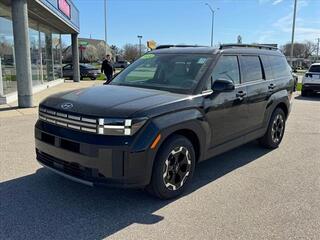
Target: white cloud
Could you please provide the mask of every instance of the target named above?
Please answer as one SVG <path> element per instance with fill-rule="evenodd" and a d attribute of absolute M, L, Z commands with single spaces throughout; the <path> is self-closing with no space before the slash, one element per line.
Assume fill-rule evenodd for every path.
<path fill-rule="evenodd" d="M 284 0 L 275 0 L 272 4 L 272 5 L 276 5 L 282 2 Z"/>

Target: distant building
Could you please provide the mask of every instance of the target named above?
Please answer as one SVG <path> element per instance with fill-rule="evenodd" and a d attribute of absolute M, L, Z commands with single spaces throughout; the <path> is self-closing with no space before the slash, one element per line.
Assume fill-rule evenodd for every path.
<path fill-rule="evenodd" d="M 106 45 L 104 40 L 85 38 L 79 38 L 78 41 L 79 52 L 79 56 L 80 62 L 83 62 L 88 63 L 86 62 L 102 61 L 106 54 L 110 54 L 113 58 L 113 54 L 112 50 L 108 44 Z M 64 49 L 62 54 L 63 56 L 63 61 L 64 63 L 71 62 L 72 58 L 72 55 L 71 46 L 68 46 L 68 47 Z"/>

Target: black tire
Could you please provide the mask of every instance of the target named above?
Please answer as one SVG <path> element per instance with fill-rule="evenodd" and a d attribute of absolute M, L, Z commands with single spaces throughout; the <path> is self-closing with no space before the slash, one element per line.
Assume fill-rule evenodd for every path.
<path fill-rule="evenodd" d="M 285 130 L 286 118 L 284 111 L 280 108 L 276 108 L 273 113 L 270 120 L 267 131 L 265 134 L 259 141 L 262 146 L 269 149 L 273 149 L 277 148 L 280 144 L 283 138 Z"/>
<path fill-rule="evenodd" d="M 96 80 L 96 78 L 95 77 L 91 77 L 91 80 Z"/>
<path fill-rule="evenodd" d="M 186 137 L 179 135 L 173 135 L 165 141 L 161 147 L 158 152 L 154 163 L 151 182 L 147 188 L 148 192 L 154 196 L 161 199 L 171 199 L 177 197 L 183 193 L 189 185 L 193 176 L 194 171 L 195 167 L 196 158 L 194 148 L 192 144 Z M 174 162 L 179 162 L 176 166 Z M 175 183 L 171 184 L 173 182 L 177 182 L 175 186 Z M 180 178 L 181 182 L 178 181 Z M 182 178 L 179 176 L 182 175 Z"/>

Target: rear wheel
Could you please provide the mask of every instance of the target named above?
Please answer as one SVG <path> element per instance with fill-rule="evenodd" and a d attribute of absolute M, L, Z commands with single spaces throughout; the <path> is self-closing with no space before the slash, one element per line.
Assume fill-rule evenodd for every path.
<path fill-rule="evenodd" d="M 191 142 L 186 138 L 182 136 L 178 135 L 174 135 L 167 140 L 162 146 L 157 154 L 154 165 L 151 182 L 147 188 L 150 193 L 155 196 L 162 199 L 168 199 L 176 197 L 182 194 L 188 186 L 192 178 L 195 167 L 195 153 L 194 148 Z"/>
<path fill-rule="evenodd" d="M 278 108 L 276 108 L 271 117 L 267 131 L 264 136 L 260 139 L 260 144 L 264 147 L 271 149 L 273 149 L 277 148 L 280 144 L 284 135 L 286 119 L 285 115 L 282 109 Z"/>

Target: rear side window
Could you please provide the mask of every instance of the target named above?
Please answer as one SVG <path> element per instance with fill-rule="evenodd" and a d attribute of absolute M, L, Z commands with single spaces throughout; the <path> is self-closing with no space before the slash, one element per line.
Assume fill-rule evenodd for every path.
<path fill-rule="evenodd" d="M 221 56 L 218 61 L 213 71 L 212 78 L 213 76 L 213 81 L 217 80 L 218 79 L 225 79 L 233 81 L 234 84 L 239 84 L 240 82 L 240 74 L 238 61 L 238 57 L 236 56 Z"/>
<path fill-rule="evenodd" d="M 262 71 L 261 64 L 260 60 L 258 56 L 241 56 L 241 66 L 244 71 L 243 72 L 243 80 L 244 82 L 248 82 L 255 81 L 263 79 L 263 75 Z"/>
<path fill-rule="evenodd" d="M 314 65 L 310 67 L 309 72 L 315 72 L 320 73 L 320 65 Z"/>
<path fill-rule="evenodd" d="M 290 70 L 290 68 L 285 57 L 279 56 L 268 56 L 270 60 L 271 65 L 274 77 L 274 78 L 278 78 L 290 76 L 291 75 Z"/>
<path fill-rule="evenodd" d="M 270 61 L 269 56 L 265 55 L 261 55 L 260 58 L 262 62 L 264 70 L 266 80 L 270 80 L 273 79 L 273 74 L 271 65 Z"/>

